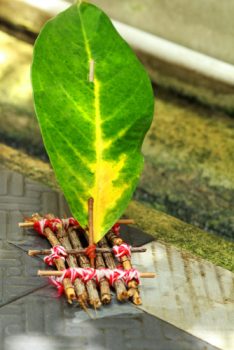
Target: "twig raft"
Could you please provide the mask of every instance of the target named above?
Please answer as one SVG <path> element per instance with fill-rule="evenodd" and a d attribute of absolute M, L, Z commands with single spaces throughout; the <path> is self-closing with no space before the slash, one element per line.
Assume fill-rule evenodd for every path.
<path fill-rule="evenodd" d="M 63 276 L 62 281 L 52 277 L 52 281 L 59 291 L 64 290 L 63 286 L 66 280 L 71 278 L 69 274 L 72 272 L 71 284 L 74 283 L 77 297 L 82 307 L 82 301 L 81 294 L 87 290 L 89 297 L 89 302 L 95 309 L 100 307 L 102 303 L 107 305 L 111 300 L 111 296 L 110 287 L 112 286 L 116 289 L 117 300 L 124 301 L 130 297 L 135 304 L 140 304 L 141 300 L 138 292 L 139 274 L 132 266 L 129 258 L 132 252 L 143 252 L 147 250 L 142 247 L 132 247 L 127 244 L 118 236 L 119 230 L 119 224 L 115 224 L 110 232 L 106 235 L 113 247 L 109 247 L 107 239 L 105 237 L 99 241 L 98 247 L 94 244 L 85 248 L 90 237 L 87 233 L 88 229 L 82 229 L 77 221 L 73 218 L 63 219 L 59 219 L 50 214 L 47 215 L 42 219 L 39 214 L 34 214 L 32 218 L 27 220 L 32 222 L 35 230 L 42 236 L 47 236 L 46 232 L 52 233 L 54 241 L 51 249 L 41 250 L 33 250 L 29 251 L 29 255 L 44 255 L 49 254 L 43 260 L 51 265 L 65 258 L 69 269 L 60 269 L 57 276 Z M 96 270 L 90 267 L 90 263 L 88 257 L 90 257 L 90 248 L 94 248 L 92 250 L 96 258 L 95 263 Z M 122 262 L 124 268 L 120 269 L 116 269 L 116 263 L 115 258 Z M 141 277 L 153 277 L 156 275 L 149 273 Z M 76 272 L 82 270 L 86 277 L 85 277 Z M 96 282 L 98 284 L 100 292 L 99 298 Z M 84 310 L 86 308 L 85 297 L 83 301 Z M 126 286 L 130 289 L 127 291 Z M 60 273 L 61 272 L 65 273 L 65 275 Z M 79 292 L 77 282 L 79 285 Z"/>

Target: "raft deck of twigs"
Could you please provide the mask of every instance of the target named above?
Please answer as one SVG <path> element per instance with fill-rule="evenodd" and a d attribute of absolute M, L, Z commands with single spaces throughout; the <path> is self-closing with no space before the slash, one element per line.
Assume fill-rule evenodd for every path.
<path fill-rule="evenodd" d="M 44 256 L 44 262 L 51 266 L 54 266 L 58 270 L 44 271 L 38 271 L 39 276 L 48 276 L 53 284 L 57 287 L 60 294 L 65 293 L 68 303 L 72 303 L 75 301 L 84 309 L 90 306 L 96 309 L 100 308 L 102 304 L 110 304 L 112 297 L 111 290 L 115 290 L 117 301 L 123 302 L 130 300 L 137 305 L 142 303 L 139 291 L 139 278 L 151 278 L 156 276 L 152 273 L 140 273 L 132 267 L 131 260 L 131 253 L 144 252 L 147 250 L 141 247 L 131 247 L 125 243 L 119 235 L 120 223 L 133 223 L 132 220 L 121 220 L 101 239 L 97 245 L 93 245 L 92 234 L 92 229 L 83 230 L 74 218 L 61 219 L 55 218 L 51 213 L 43 217 L 38 214 L 33 214 L 31 218 L 27 218 L 24 223 L 19 223 L 19 226 L 25 228 L 32 228 L 36 231 L 50 243 L 52 249 L 38 250 L 28 250 L 30 256 L 40 255 Z M 89 227 L 92 227 L 92 201 L 89 201 Z"/>

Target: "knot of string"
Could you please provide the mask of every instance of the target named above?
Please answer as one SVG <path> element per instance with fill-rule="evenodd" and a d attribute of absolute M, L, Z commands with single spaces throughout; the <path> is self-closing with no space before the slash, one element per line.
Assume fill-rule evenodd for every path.
<path fill-rule="evenodd" d="M 64 247 L 59 245 L 57 245 L 52 248 L 51 249 L 51 254 L 43 258 L 44 262 L 50 266 L 54 266 L 55 264 L 55 260 L 57 259 L 61 259 L 65 261 L 65 259 L 67 256 L 67 254 Z"/>
<path fill-rule="evenodd" d="M 41 235 L 45 235 L 44 232 L 44 231 L 47 227 L 51 229 L 54 232 L 58 231 L 57 230 L 57 225 L 59 224 L 63 226 L 66 231 L 69 227 L 76 226 L 80 226 L 77 220 L 72 217 L 69 218 L 65 219 L 53 218 L 55 219 L 44 219 L 34 222 L 34 230 L 38 232 Z"/>
<path fill-rule="evenodd" d="M 86 249 L 85 252 L 85 253 L 91 261 L 93 259 L 96 257 L 96 245 L 94 244 L 89 245 Z"/>
<path fill-rule="evenodd" d="M 118 246 L 117 245 L 113 246 L 112 250 L 116 258 L 120 261 L 123 256 L 127 256 L 129 259 L 131 256 L 131 246 L 125 243 L 122 244 Z"/>
<path fill-rule="evenodd" d="M 111 230 L 113 230 L 111 231 L 117 235 L 121 234 L 120 233 L 120 225 L 118 223 L 114 224 L 114 225 Z"/>

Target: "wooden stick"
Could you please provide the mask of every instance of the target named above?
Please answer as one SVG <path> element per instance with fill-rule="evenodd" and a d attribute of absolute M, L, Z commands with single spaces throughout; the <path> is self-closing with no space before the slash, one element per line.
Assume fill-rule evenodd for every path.
<path fill-rule="evenodd" d="M 47 255 L 51 254 L 51 250 L 50 249 L 46 249 L 44 250 L 28 250 L 28 255 L 31 256 L 43 255 Z M 86 249 L 80 248 L 82 249 L 67 249 L 64 251 L 68 254 L 76 255 L 83 254 L 85 253 Z M 111 248 L 104 248 L 96 247 L 96 253 L 112 253 L 113 249 Z M 131 247 L 131 252 L 133 253 L 137 253 L 146 252 L 147 250 L 146 248 L 140 247 Z"/>
<path fill-rule="evenodd" d="M 128 294 L 131 299 L 132 299 L 133 303 L 137 305 L 141 305 L 142 303 L 141 296 L 140 298 L 137 281 L 133 279 L 134 280 L 129 281 L 128 284 Z M 107 238 L 112 245 L 120 245 L 124 243 L 122 239 L 114 233 L 111 231 L 109 231 L 106 235 Z M 120 258 L 120 260 L 123 266 L 124 270 L 128 270 L 132 268 L 131 260 L 126 256 L 124 256 Z"/>
<path fill-rule="evenodd" d="M 88 203 L 88 219 L 89 237 L 89 244 L 90 246 L 94 244 L 94 240 L 93 223 L 93 208 L 94 202 L 93 198 L 89 198 Z M 91 267 L 94 268 L 95 266 L 94 262 L 94 258 L 91 258 L 90 261 Z"/>
<path fill-rule="evenodd" d="M 86 284 L 87 292 L 88 290 L 90 304 L 96 309 L 101 307 L 101 303 L 97 290 L 96 285 L 94 281 L 88 281 Z M 73 248 L 78 249 L 83 249 L 81 242 L 77 234 L 77 233 L 73 227 L 68 228 L 68 233 L 71 244 Z M 90 263 L 89 260 L 85 254 L 79 254 L 77 257 L 79 264 L 82 268 L 86 268 L 90 267 Z"/>
<path fill-rule="evenodd" d="M 115 281 L 113 286 L 114 286 L 116 292 L 117 300 L 122 302 L 128 300 L 128 294 L 125 285 L 125 284 L 122 279 Z M 110 269 L 115 269 L 116 267 L 115 261 L 112 254 L 112 253 L 107 252 L 109 253 L 103 253 L 103 255 L 105 262 L 106 266 Z M 105 238 L 104 238 L 99 241 L 99 246 L 103 248 L 109 248 L 107 242 Z"/>
<path fill-rule="evenodd" d="M 28 222 L 24 222 L 18 223 L 18 226 L 21 228 L 33 228 L 34 224 L 33 220 Z M 136 222 L 132 219 L 119 219 L 117 222 L 117 224 L 123 224 L 130 225 L 128 224 L 133 224 Z"/>
<path fill-rule="evenodd" d="M 74 279 L 74 285 L 79 304 L 81 305 L 81 307 L 85 309 L 87 305 L 88 301 L 88 296 L 84 282 L 79 278 Z M 61 245 L 66 249 L 72 249 L 72 247 L 67 233 L 58 223 L 57 228 L 57 237 Z M 78 267 L 77 261 L 75 256 L 71 255 L 66 256 L 66 261 L 69 267 Z"/>
<path fill-rule="evenodd" d="M 38 270 L 38 271 L 37 275 L 42 277 L 46 277 L 53 276 L 58 277 L 62 276 L 63 272 L 64 271 L 48 270 Z M 139 274 L 140 278 L 155 278 L 156 276 L 156 274 L 151 272 L 140 272 Z"/>
<path fill-rule="evenodd" d="M 119 219 L 117 222 L 117 224 L 125 224 L 126 225 L 133 224 L 136 222 L 132 219 Z"/>
<path fill-rule="evenodd" d="M 64 288 L 64 290 L 69 304 L 70 302 L 70 305 L 75 298 L 76 300 L 76 296 L 75 291 L 70 279 L 69 278 L 65 278 L 63 282 Z M 46 227 L 44 231 L 44 234 L 48 241 L 50 242 L 51 246 L 54 246 L 59 245 L 59 242 L 57 238 L 50 228 Z M 63 260 L 64 259 L 56 259 L 55 262 L 55 264 L 58 270 L 62 270 L 66 269 L 66 266 Z M 41 218 L 38 214 L 34 214 L 36 215 L 32 216 L 32 220 L 39 221 Z"/>
<path fill-rule="evenodd" d="M 99 284 L 100 288 L 101 300 L 103 304 L 109 304 L 111 301 L 111 297 L 110 286 L 108 280 L 104 277 L 100 279 Z M 106 267 L 103 259 L 102 254 L 98 253 L 96 256 L 96 269 L 102 269 Z"/>

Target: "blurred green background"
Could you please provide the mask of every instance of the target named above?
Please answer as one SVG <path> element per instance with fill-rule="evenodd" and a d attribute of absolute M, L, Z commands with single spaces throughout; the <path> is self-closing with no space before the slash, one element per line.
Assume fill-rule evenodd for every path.
<path fill-rule="evenodd" d="M 234 87 L 230 84 L 225 84 L 200 76 L 195 71 L 187 72 L 180 67 L 171 65 L 151 57 L 143 52 L 136 52 L 150 73 L 155 92 L 155 115 L 153 123 L 144 143 L 143 150 L 145 157 L 145 168 L 134 197 L 148 206 L 169 214 L 208 231 L 230 239 L 234 237 L 234 112 Z M 42 24 L 50 17 L 45 1 L 43 1 L 44 10 L 38 8 L 39 1 L 29 1 L 23 0 L 13 1 L 1 0 L 0 53 L 0 142 L 14 150 L 19 150 L 28 157 L 34 156 L 48 162 L 42 142 L 33 107 L 30 80 L 30 66 L 32 58 L 32 45 Z M 233 45 L 234 29 L 234 0 L 212 1 L 195 0 L 188 3 L 182 0 L 170 1 L 149 0 L 144 2 L 139 0 L 115 1 L 100 0 L 92 2 L 101 6 L 113 18 L 158 36 L 234 65 L 234 49 Z M 10 153 L 4 148 L 0 162 L 9 164 Z M 48 7 L 59 8 L 61 1 L 48 1 Z"/>

